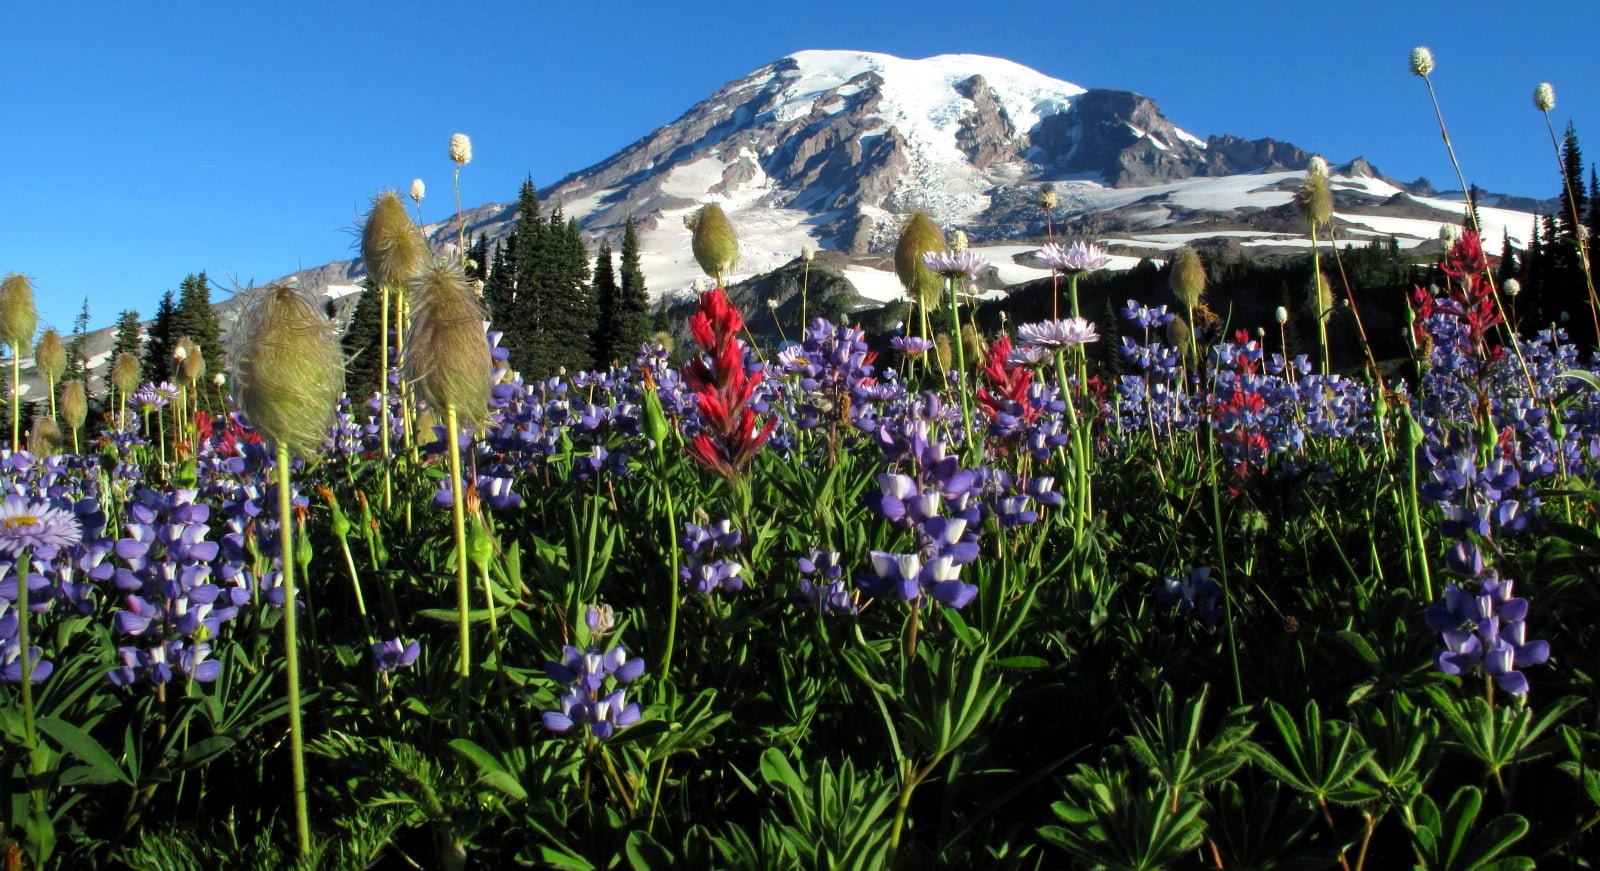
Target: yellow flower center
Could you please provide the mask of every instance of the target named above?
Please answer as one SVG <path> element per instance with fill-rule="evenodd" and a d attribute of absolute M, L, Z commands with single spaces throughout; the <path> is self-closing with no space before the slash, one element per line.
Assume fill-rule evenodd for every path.
<path fill-rule="evenodd" d="M 7 531 L 15 531 L 20 528 L 27 527 L 36 526 L 40 524 L 40 518 L 29 515 L 20 515 L 0 520 L 0 525 Z"/>

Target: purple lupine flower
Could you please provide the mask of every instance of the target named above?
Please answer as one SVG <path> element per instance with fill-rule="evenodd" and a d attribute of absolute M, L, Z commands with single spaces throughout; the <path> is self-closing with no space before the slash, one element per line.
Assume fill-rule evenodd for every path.
<path fill-rule="evenodd" d="M 725 557 L 724 553 L 738 547 L 742 540 L 742 533 L 732 528 L 731 520 L 723 520 L 703 526 L 690 522 L 684 524 L 685 534 L 679 539 L 685 550 L 685 559 L 679 570 L 679 578 L 696 592 L 706 595 L 716 591 L 737 592 L 743 588 L 742 565 Z"/>
<path fill-rule="evenodd" d="M 900 554 L 872 550 L 873 574 L 857 575 L 857 584 L 870 595 L 880 599 L 917 600 L 925 594 L 951 608 L 960 609 L 970 602 L 977 594 L 977 587 L 959 580 L 961 567 L 949 556 L 941 556 L 925 562 L 916 554 Z"/>
<path fill-rule="evenodd" d="M 0 682 L 19 684 L 23 677 L 21 658 L 22 651 L 18 635 L 20 627 L 18 613 L 8 600 L 0 599 Z M 48 678 L 53 671 L 53 664 L 43 658 L 43 652 L 38 646 L 29 644 L 28 657 L 31 668 L 30 682 L 38 683 Z"/>
<path fill-rule="evenodd" d="M 1524 695 L 1529 689 L 1527 678 L 1517 669 L 1544 663 L 1551 652 L 1547 641 L 1527 639 L 1526 620 L 1529 605 L 1525 599 L 1512 596 L 1513 581 L 1500 579 L 1492 569 L 1479 579 L 1476 596 L 1454 584 L 1446 586 L 1443 599 L 1429 607 L 1425 615 L 1428 625 L 1442 634 L 1445 649 L 1438 654 L 1435 664 L 1442 673 L 1453 675 L 1468 674 L 1481 668 L 1503 691 Z"/>
<path fill-rule="evenodd" d="M 564 645 L 561 662 L 547 662 L 546 673 L 550 678 L 566 686 L 567 691 L 559 698 L 559 710 L 546 712 L 541 716 L 544 727 L 553 732 L 562 733 L 587 726 L 594 737 L 602 740 L 637 722 L 642 715 L 638 704 L 628 702 L 624 691 L 616 686 L 630 684 L 645 673 L 645 661 L 639 658 L 630 658 L 620 644 L 603 651 L 597 643 L 583 649 Z"/>
<path fill-rule="evenodd" d="M 830 615 L 845 615 L 858 613 L 858 608 L 843 577 L 843 570 L 838 552 L 812 549 L 807 557 L 798 558 L 798 568 L 801 575 L 799 586 L 799 595 L 818 608 L 822 613 Z"/>
<path fill-rule="evenodd" d="M 413 640 L 408 643 L 399 637 L 375 643 L 371 648 L 373 670 L 379 672 L 387 672 L 411 666 L 421 653 L 420 642 Z"/>
<path fill-rule="evenodd" d="M 1222 588 L 1210 579 L 1211 567 L 1197 567 L 1182 576 L 1165 576 L 1159 584 L 1155 593 L 1157 600 L 1166 605 L 1178 607 L 1182 612 L 1192 612 L 1208 624 L 1214 625 L 1221 619 L 1223 612 L 1220 603 Z"/>

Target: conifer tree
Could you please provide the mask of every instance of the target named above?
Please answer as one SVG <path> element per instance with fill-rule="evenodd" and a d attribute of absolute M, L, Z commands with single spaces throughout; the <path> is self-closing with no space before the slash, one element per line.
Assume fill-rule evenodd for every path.
<path fill-rule="evenodd" d="M 1501 279 L 1516 278 L 1520 281 L 1519 272 L 1519 264 L 1512 244 L 1507 230 L 1503 235 L 1503 242 L 1497 274 Z"/>
<path fill-rule="evenodd" d="M 617 319 L 612 342 L 613 354 L 626 364 L 632 362 L 641 345 L 649 341 L 652 331 L 651 304 L 640 261 L 638 238 L 633 220 L 629 218 L 626 223 L 620 253 L 620 278 L 618 290 Z"/>
<path fill-rule="evenodd" d="M 383 375 L 380 357 L 382 322 L 382 296 L 371 284 L 369 279 L 364 279 L 362 292 L 356 303 L 350 323 L 341 340 L 341 345 L 346 362 L 346 393 L 358 406 L 368 398 L 378 393 Z M 367 416 L 363 407 L 358 419 Z"/>
<path fill-rule="evenodd" d="M 490 255 L 489 243 L 480 233 L 469 248 L 467 254 L 468 262 L 464 270 L 468 280 L 486 281 L 490 265 L 489 259 Z"/>
<path fill-rule="evenodd" d="M 596 329 L 598 318 L 590 280 L 589 258 L 576 219 L 565 219 L 558 206 L 552 213 L 549 224 L 554 249 L 552 259 L 553 271 L 547 286 L 550 291 L 547 301 L 547 328 L 543 336 L 554 368 L 565 369 L 570 373 L 589 369 L 594 364 L 592 337 Z"/>
<path fill-rule="evenodd" d="M 598 317 L 594 338 L 595 359 L 594 364 L 597 370 L 605 370 L 617 355 L 614 343 L 618 320 L 618 310 L 619 296 L 612 250 L 608 242 L 602 241 L 597 254 L 593 274 L 593 285 Z"/>
<path fill-rule="evenodd" d="M 202 272 L 185 276 L 181 284 L 178 305 L 173 321 L 172 336 L 174 341 L 187 336 L 200 350 L 208 371 L 222 371 L 224 355 L 220 339 L 220 329 L 210 298 L 208 277 Z M 204 392 L 205 401 L 212 402 L 212 394 Z"/>
<path fill-rule="evenodd" d="M 485 275 L 484 302 L 490 318 L 496 329 L 505 331 L 512 322 L 515 274 L 510 262 L 511 239 L 503 243 L 496 243 L 489 258 L 489 266 Z"/>
<path fill-rule="evenodd" d="M 506 333 L 501 345 L 508 348 L 511 368 L 522 372 L 530 381 L 547 377 L 552 366 L 543 337 L 546 326 L 546 301 L 550 294 L 546 286 L 550 270 L 547 226 L 540 213 L 536 188 L 528 177 L 519 193 L 518 217 L 512 232 L 508 257 L 511 268 L 511 298 L 505 323 L 498 325 Z"/>
<path fill-rule="evenodd" d="M 171 371 L 171 356 L 179 336 L 175 331 L 177 313 L 178 309 L 173 292 L 169 290 L 164 293 L 151 326 L 141 362 L 142 376 L 145 381 L 157 382 L 168 379 Z"/>
<path fill-rule="evenodd" d="M 84 298 L 79 314 L 75 317 L 72 334 L 66 348 L 67 365 L 62 378 L 62 383 L 73 380 L 86 380 L 88 375 L 87 370 L 87 355 L 85 346 L 90 319 L 90 313 L 88 299 Z"/>
<path fill-rule="evenodd" d="M 122 353 L 129 353 L 139 357 L 141 349 L 141 324 L 136 310 L 123 310 L 119 314 L 114 334 L 113 345 L 109 358 L 113 360 Z"/>

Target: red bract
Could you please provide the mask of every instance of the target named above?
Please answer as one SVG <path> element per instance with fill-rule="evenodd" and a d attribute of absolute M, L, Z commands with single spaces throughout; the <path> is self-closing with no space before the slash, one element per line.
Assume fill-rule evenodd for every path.
<path fill-rule="evenodd" d="M 1495 359 L 1502 351 L 1498 348 L 1484 349 L 1484 341 L 1493 327 L 1504 321 L 1493 299 L 1493 288 L 1487 275 L 1487 262 L 1478 233 L 1467 231 L 1453 245 L 1440 264 L 1440 269 L 1449 279 L 1445 296 L 1436 298 L 1420 287 L 1412 294 L 1417 316 L 1415 329 L 1420 342 L 1425 331 L 1423 321 L 1435 314 L 1445 314 L 1459 321 L 1466 332 L 1470 347 Z"/>
<path fill-rule="evenodd" d="M 1038 416 L 1039 410 L 1030 403 L 1028 394 L 1033 375 L 1032 369 L 1010 364 L 1009 357 L 1012 348 L 1011 337 L 1003 335 L 991 344 L 980 371 L 990 387 L 980 387 L 977 392 L 980 408 L 991 419 L 1004 410 L 1002 403 L 1008 400 L 1020 407 L 1020 417 L 1025 422 L 1031 422 Z"/>
<path fill-rule="evenodd" d="M 727 478 L 736 478 L 774 431 L 776 420 L 770 416 L 763 422 L 749 404 L 756 388 L 763 380 L 763 372 L 746 372 L 744 346 L 737 336 L 743 328 L 743 318 L 720 287 L 700 294 L 700 308 L 689 319 L 690 332 L 703 354 L 685 364 L 684 381 L 695 393 L 703 430 L 691 440 L 687 449 L 691 457 L 712 472 Z"/>

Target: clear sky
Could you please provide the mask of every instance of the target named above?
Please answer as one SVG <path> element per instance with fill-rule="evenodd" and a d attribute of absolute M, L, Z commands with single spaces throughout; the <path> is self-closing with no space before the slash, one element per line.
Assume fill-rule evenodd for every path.
<path fill-rule="evenodd" d="M 217 281 L 264 282 L 300 268 L 352 256 L 353 229 L 373 193 L 425 179 L 424 218 L 433 222 L 453 212 L 447 138 L 458 130 L 474 139 L 474 159 L 461 176 L 464 204 L 510 200 L 527 173 L 542 187 L 604 158 L 676 117 L 720 86 L 786 54 L 806 48 L 859 49 L 912 57 L 961 52 L 1002 56 L 1080 86 L 1131 89 L 1156 99 L 1171 120 L 1193 133 L 1278 137 L 1339 162 L 1364 155 L 1390 177 L 1456 187 L 1422 82 L 1405 68 L 1411 47 L 1428 44 L 1438 58 L 1434 81 L 1469 181 L 1498 192 L 1552 197 L 1560 182 L 1544 125 L 1529 96 L 1540 80 L 1555 84 L 1557 132 L 1570 119 L 1600 159 L 1600 2 L 1546 2 L 1532 15 L 1512 3 L 1286 2 L 1021 2 L 963 6 L 952 16 L 933 2 L 503 2 L 93 2 L 0 0 L 0 271 L 32 275 L 44 322 L 66 331 L 86 297 L 94 327 L 110 325 L 125 307 L 149 318 L 160 295 L 192 271 L 206 270 Z"/>

